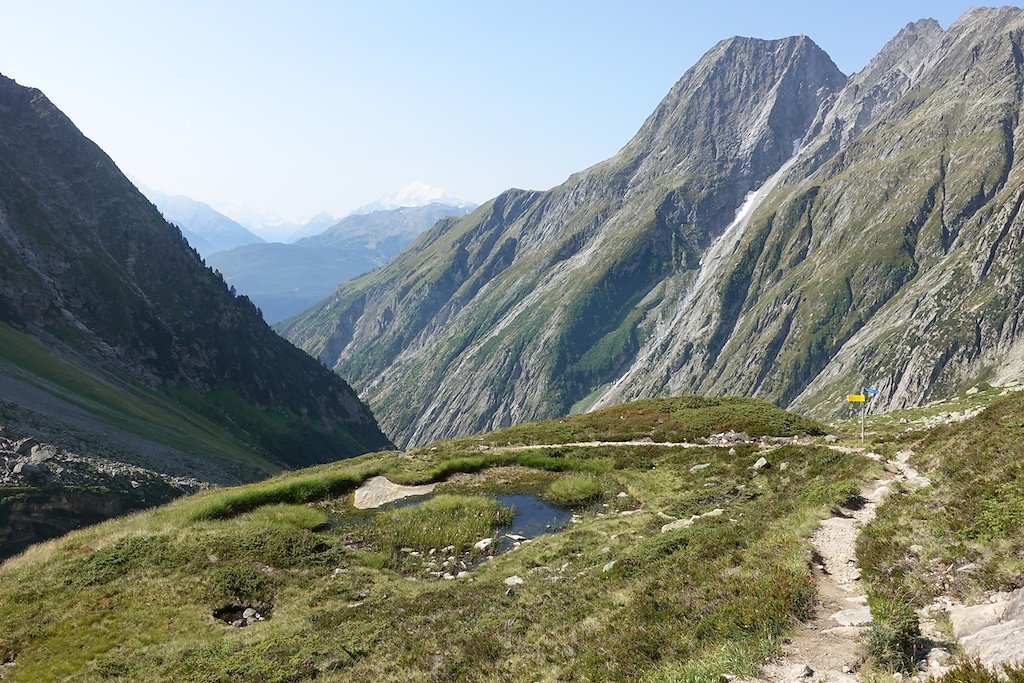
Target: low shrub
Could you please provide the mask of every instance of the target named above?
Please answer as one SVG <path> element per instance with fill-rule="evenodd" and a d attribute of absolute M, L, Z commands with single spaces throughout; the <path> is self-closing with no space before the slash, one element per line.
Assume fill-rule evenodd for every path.
<path fill-rule="evenodd" d="M 263 604 L 272 604 L 277 585 L 274 577 L 264 573 L 252 562 L 233 562 L 214 565 L 207 573 L 203 582 L 207 601 L 212 604 L 225 603 L 234 603 L 242 605 Z"/>

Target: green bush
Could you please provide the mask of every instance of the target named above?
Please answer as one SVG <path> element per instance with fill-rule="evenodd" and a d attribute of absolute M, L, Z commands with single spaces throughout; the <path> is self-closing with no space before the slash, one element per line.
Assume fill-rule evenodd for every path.
<path fill-rule="evenodd" d="M 323 500 L 340 495 L 354 489 L 366 479 L 378 473 L 376 469 L 366 469 L 356 472 L 348 471 L 285 477 L 213 494 L 201 501 L 191 515 L 192 521 L 226 519 L 250 512 L 264 506 L 282 504 L 299 504 Z"/>
<path fill-rule="evenodd" d="M 207 599 L 212 605 L 227 602 L 241 605 L 272 604 L 277 585 L 274 577 L 267 575 L 251 562 L 236 562 L 219 564 L 211 568 L 205 578 L 204 585 Z"/>

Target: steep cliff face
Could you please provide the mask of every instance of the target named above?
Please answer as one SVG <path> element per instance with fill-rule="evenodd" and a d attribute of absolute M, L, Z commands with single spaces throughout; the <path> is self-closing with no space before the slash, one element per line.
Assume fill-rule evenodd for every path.
<path fill-rule="evenodd" d="M 806 37 L 771 41 L 735 38 L 720 43 L 680 80 L 630 143 L 615 157 L 573 177 L 550 192 L 508 191 L 461 221 L 441 223 L 386 268 L 340 288 L 326 305 L 293 322 L 283 331 L 291 339 L 357 383 L 375 407 L 383 424 L 401 442 L 414 442 L 564 413 L 599 386 L 614 380 L 634 356 L 648 331 L 650 311 L 686 287 L 711 242 L 727 227 L 740 201 L 784 165 L 816 116 L 821 103 L 846 81 L 830 59 Z"/>
<path fill-rule="evenodd" d="M 621 153 L 545 193 L 508 192 L 463 221 L 439 227 L 388 268 L 339 289 L 332 300 L 286 330 L 291 339 L 354 379 L 400 440 L 414 442 L 665 393 L 742 393 L 825 413 L 840 410 L 846 394 L 867 382 L 883 390 L 877 407 L 902 407 L 948 394 L 980 380 L 1008 380 L 1022 374 L 1022 192 L 1019 146 L 1024 12 L 1018 8 L 972 10 L 944 32 L 932 19 L 910 24 L 861 72 L 846 80 L 809 39 L 723 41 L 686 74 Z"/>
<path fill-rule="evenodd" d="M 56 381 L 62 395 L 82 390 L 84 377 L 94 378 L 114 396 L 130 389 L 137 392 L 125 401 L 142 401 L 139 387 L 156 390 L 161 413 L 201 414 L 280 467 L 320 462 L 388 445 L 371 414 L 345 382 L 271 332 L 248 299 L 236 297 L 200 260 L 174 227 L 168 224 L 97 146 L 85 138 L 43 94 L 0 76 L 0 322 L 6 344 L 0 355 L 5 371 L 36 382 Z M 69 368 L 56 377 L 56 360 L 42 362 L 32 371 L 25 365 L 45 348 Z"/>

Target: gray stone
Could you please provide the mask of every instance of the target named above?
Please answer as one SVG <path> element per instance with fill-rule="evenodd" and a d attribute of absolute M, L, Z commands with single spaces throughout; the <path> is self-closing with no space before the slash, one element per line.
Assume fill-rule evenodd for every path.
<path fill-rule="evenodd" d="M 866 625 L 872 622 L 871 612 L 869 607 L 865 606 L 864 607 L 850 608 L 842 610 L 833 614 L 831 618 L 842 626 L 848 626 L 853 627 Z"/>
<path fill-rule="evenodd" d="M 503 581 L 506 586 L 515 586 L 524 583 L 524 579 L 516 574 L 512 576 L 508 577 Z"/>
<path fill-rule="evenodd" d="M 893 493 L 890 487 L 884 485 L 877 487 L 870 497 L 871 502 L 880 503 L 885 501 Z"/>
<path fill-rule="evenodd" d="M 796 681 L 806 679 L 812 676 L 814 672 L 812 668 L 806 664 L 797 664 L 787 668 L 783 674 L 784 681 Z"/>
<path fill-rule="evenodd" d="M 753 469 L 758 470 L 764 469 L 770 467 L 770 464 L 765 457 L 761 457 L 756 461 L 752 467 Z"/>
<path fill-rule="evenodd" d="M 42 446 L 36 445 L 31 447 L 30 451 L 29 462 L 36 464 L 45 462 L 55 457 L 56 453 L 54 449 L 50 446 Z"/>
<path fill-rule="evenodd" d="M 839 626 L 822 631 L 826 634 L 841 638 L 856 639 L 861 638 L 868 628 L 867 626 Z"/>
<path fill-rule="evenodd" d="M 473 548 L 481 552 L 486 550 L 493 544 L 494 538 L 484 538 L 474 544 Z"/>
<path fill-rule="evenodd" d="M 246 619 L 253 618 L 257 617 L 259 615 L 256 609 L 251 607 L 247 607 L 242 613 L 242 617 Z"/>
<path fill-rule="evenodd" d="M 1003 621 L 1018 620 L 1024 620 L 1024 589 L 1019 589 L 1010 594 L 1006 608 L 1002 616 Z"/>
<path fill-rule="evenodd" d="M 824 440 L 829 443 L 833 443 L 837 441 L 838 441 L 838 437 L 832 434 L 827 434 L 829 435 L 825 435 Z"/>
<path fill-rule="evenodd" d="M 1015 620 L 987 627 L 969 636 L 960 639 L 959 643 L 964 652 L 969 656 L 978 658 L 988 669 L 999 670 L 1004 666 L 1016 666 L 1024 664 L 1024 620 Z"/>
<path fill-rule="evenodd" d="M 692 466 L 689 470 L 690 473 L 695 473 L 706 468 L 710 467 L 710 463 L 704 463 Z"/>
<path fill-rule="evenodd" d="M 986 604 L 970 606 L 952 607 L 949 611 L 949 618 L 954 635 L 959 640 L 997 624 L 1006 606 L 1001 604 Z"/>

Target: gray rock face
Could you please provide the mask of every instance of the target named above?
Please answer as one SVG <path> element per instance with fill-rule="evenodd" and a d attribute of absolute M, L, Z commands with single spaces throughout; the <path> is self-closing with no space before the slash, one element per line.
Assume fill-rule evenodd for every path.
<path fill-rule="evenodd" d="M 40 344 L 39 354 L 58 349 L 45 362 L 70 367 L 126 401 L 164 412 L 152 418 L 143 410 L 113 417 L 115 400 L 100 401 L 79 383 L 64 380 L 50 392 L 62 399 L 69 394 L 112 423 L 137 420 L 139 431 L 178 431 L 162 418 L 208 420 L 230 431 L 245 420 L 272 412 L 291 427 L 283 428 L 284 440 L 251 423 L 237 448 L 264 452 L 281 467 L 313 463 L 292 458 L 312 449 L 337 458 L 389 446 L 370 412 L 344 381 L 286 343 L 266 326 L 252 302 L 237 296 L 198 256 L 102 151 L 41 93 L 0 75 L 0 263 L 0 322 L 5 323 L 4 343 Z M 130 390 L 140 384 L 157 394 L 178 392 L 171 409 Z M 242 454 L 224 467 L 246 473 L 238 478 L 254 478 L 249 458 Z M 333 443 L 314 449 L 294 448 L 318 431 Z M 14 362 L 13 373 L 4 368 L 0 373 L 34 380 L 32 367 Z M 196 462 L 223 460 L 208 451 L 190 456 Z M 230 386 L 231 400 L 219 400 L 214 390 Z M 174 443 L 181 435 L 167 435 L 164 440 Z"/>
<path fill-rule="evenodd" d="M 974 606 L 956 607 L 950 610 L 950 621 L 960 646 L 968 656 L 979 659 L 990 670 L 999 671 L 1005 666 L 1018 666 L 1024 663 L 1024 588 L 1011 593 L 1007 600 Z"/>

